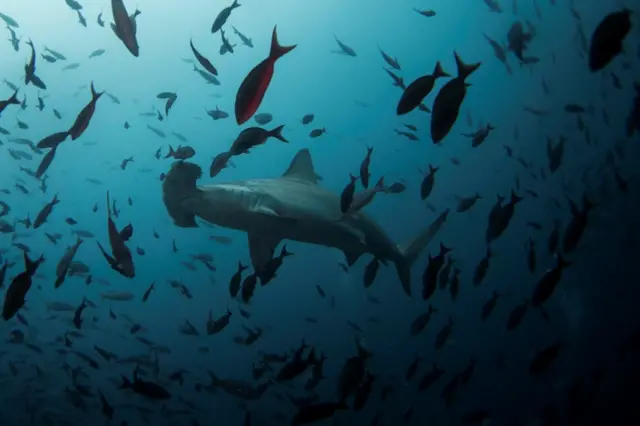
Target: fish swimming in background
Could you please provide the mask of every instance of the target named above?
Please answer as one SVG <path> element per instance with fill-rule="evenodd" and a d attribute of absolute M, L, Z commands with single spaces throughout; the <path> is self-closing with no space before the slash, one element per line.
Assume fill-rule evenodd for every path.
<path fill-rule="evenodd" d="M 136 18 L 141 12 L 137 9 L 130 17 L 122 0 L 111 0 L 114 23 L 111 23 L 111 27 L 116 36 L 121 40 L 134 57 L 139 57 L 139 47 L 136 35 L 137 29 Z"/>
<path fill-rule="evenodd" d="M 237 30 L 235 26 L 231 26 L 234 32 L 241 40 L 244 45 L 248 47 L 252 48 L 254 47 L 251 38 L 247 37 L 239 31 Z"/>
<path fill-rule="evenodd" d="M 235 114 L 237 124 L 241 125 L 250 119 L 259 108 L 271 81 L 274 71 L 274 66 L 277 60 L 295 48 L 298 45 L 285 46 L 281 46 L 278 41 L 277 34 L 277 27 L 274 27 L 272 35 L 271 46 L 269 56 L 252 69 L 242 82 L 237 93 L 235 103 Z"/>
<path fill-rule="evenodd" d="M 466 78 L 479 68 L 481 63 L 470 64 L 470 65 L 464 63 L 458 54 L 454 52 L 457 67 L 458 75 L 446 83 L 437 94 L 433 105 L 430 129 L 432 140 L 436 144 L 442 141 L 449 133 L 458 118 L 459 110 L 466 95 L 467 85 Z"/>
<path fill-rule="evenodd" d="M 23 253 L 25 271 L 20 273 L 13 279 L 6 292 L 3 305 L 2 316 L 5 321 L 7 321 L 14 317 L 25 304 L 25 298 L 27 293 L 31 287 L 33 277 L 36 273 L 41 263 L 45 262 L 42 254 L 35 262 L 31 260 L 26 252 Z"/>
<path fill-rule="evenodd" d="M 2 13 L 0 13 L 0 19 L 2 19 L 6 24 L 9 27 L 19 28 L 19 25 L 17 21 L 13 18 L 6 14 Z"/>
<path fill-rule="evenodd" d="M 17 99 L 18 91 L 16 90 L 12 96 L 5 100 L 0 100 L 0 116 L 4 110 L 10 105 L 20 105 L 20 101 Z"/>
<path fill-rule="evenodd" d="M 93 82 L 91 82 L 90 89 L 92 98 L 90 101 L 82 110 L 78 115 L 74 123 L 68 132 L 72 140 L 76 140 L 78 138 L 84 133 L 88 126 L 95 112 L 96 104 L 99 99 L 106 92 L 96 92 Z"/>
<path fill-rule="evenodd" d="M 209 72 L 215 76 L 219 75 L 217 70 L 206 57 L 203 56 L 195 47 L 192 40 L 190 40 L 190 46 L 194 55 L 202 67 Z M 195 69 L 195 65 L 194 63 L 194 67 Z"/>
<path fill-rule="evenodd" d="M 234 0 L 230 6 L 226 7 L 220 11 L 213 23 L 211 29 L 211 33 L 215 33 L 220 30 L 224 26 L 231 14 L 233 10 L 241 6 L 238 2 L 238 0 Z"/>
<path fill-rule="evenodd" d="M 336 35 L 334 33 L 334 38 L 336 42 L 340 48 L 340 50 L 332 51 L 330 52 L 334 53 L 339 54 L 346 56 L 354 57 L 358 56 L 355 50 L 338 39 Z"/>
<path fill-rule="evenodd" d="M 129 278 L 135 278 L 135 267 L 133 261 L 131 252 L 127 246 L 121 234 L 117 229 L 112 217 L 112 210 L 111 208 L 109 192 L 107 192 L 108 231 L 110 246 L 111 246 L 112 256 L 107 253 L 99 242 L 96 242 L 100 250 L 112 269 L 119 273 L 123 276 Z"/>
<path fill-rule="evenodd" d="M 450 75 L 443 70 L 439 61 L 438 61 L 432 74 L 423 76 L 415 80 L 405 89 L 397 106 L 396 111 L 397 116 L 406 114 L 419 106 L 425 97 L 430 93 L 434 86 L 436 79 L 443 77 L 450 77 Z"/>
<path fill-rule="evenodd" d="M 631 29 L 632 25 L 631 20 L 631 11 L 627 9 L 620 10 L 622 11 L 612 13 L 603 18 L 594 31 L 591 38 L 589 48 L 589 67 L 590 71 L 595 72 L 602 70 L 617 56 L 623 51 L 623 43 Z"/>
<path fill-rule="evenodd" d="M 632 389 L 639 387 L 640 327 L 637 255 L 640 251 L 640 223 L 637 219 L 640 94 L 638 14 L 632 0 L 600 1 L 558 0 L 472 0 L 447 8 L 434 1 L 333 2 L 281 0 L 149 1 L 138 41 L 136 0 L 63 0 L 22 1 L 0 0 L 0 11 L 18 15 L 22 25 L 0 12 L 5 37 L 0 82 L 0 297 L 4 329 L 0 333 L 0 426 L 135 425 L 173 426 L 424 425 L 632 426 L 637 417 Z M 275 24 L 301 47 L 287 58 L 271 88 L 276 61 L 297 46 L 280 46 Z M 344 343 L 356 339 L 357 354 Z M 47 48 L 48 41 L 70 57 Z"/>

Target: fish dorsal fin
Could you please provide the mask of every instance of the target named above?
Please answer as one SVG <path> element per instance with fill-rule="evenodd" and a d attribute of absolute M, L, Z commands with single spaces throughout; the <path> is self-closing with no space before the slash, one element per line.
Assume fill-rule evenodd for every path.
<path fill-rule="evenodd" d="M 308 149 L 301 149 L 293 158 L 288 168 L 282 176 L 285 177 L 300 179 L 314 184 L 318 184 L 318 176 L 315 172 L 310 153 Z"/>

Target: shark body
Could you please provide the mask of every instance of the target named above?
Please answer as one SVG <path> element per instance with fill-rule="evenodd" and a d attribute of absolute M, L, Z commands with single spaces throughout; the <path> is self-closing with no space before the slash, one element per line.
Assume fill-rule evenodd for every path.
<path fill-rule="evenodd" d="M 196 217 L 212 224 L 246 232 L 248 236 L 249 248 L 253 267 L 258 269 L 271 259 L 278 244 L 283 240 L 291 240 L 336 248 L 344 252 L 349 266 L 353 265 L 362 254 L 369 253 L 385 264 L 389 261 L 394 262 L 404 291 L 411 296 L 411 285 L 410 268 L 420 253 L 446 221 L 448 210 L 440 214 L 427 228 L 406 244 L 396 245 L 376 222 L 363 212 L 345 215 L 340 212 L 340 196 L 318 185 L 318 176 L 315 172 L 309 150 L 303 149 L 296 154 L 287 170 L 281 177 L 238 181 L 202 186 L 196 184 L 203 173 L 198 165 L 182 161 L 174 162 L 163 183 L 163 200 L 169 214 L 178 227 L 198 227 Z"/>

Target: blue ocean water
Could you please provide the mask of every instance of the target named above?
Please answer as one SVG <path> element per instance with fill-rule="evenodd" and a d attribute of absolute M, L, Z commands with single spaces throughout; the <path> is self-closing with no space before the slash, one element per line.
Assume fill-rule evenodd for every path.
<path fill-rule="evenodd" d="M 9 41 L 0 44 L 1 78 L 18 87 L 18 100 L 27 106 L 9 105 L 0 116 L 3 200 L 11 209 L 4 217 L 1 253 L 6 266 L 5 291 L 23 270 L 23 249 L 34 259 L 44 256 L 20 313 L 2 324 L 0 420 L 5 424 L 45 424 L 288 425 L 304 404 L 337 403 L 346 361 L 366 349 L 366 370 L 375 380 L 362 410 L 352 401 L 318 424 L 499 424 L 635 424 L 638 376 L 632 361 L 638 352 L 637 285 L 637 135 L 629 137 L 625 126 L 634 102 L 640 57 L 636 14 L 622 54 L 600 73 L 589 72 L 585 44 L 604 15 L 634 5 L 630 2 L 525 0 L 501 1 L 501 12 L 492 12 L 484 1 L 363 1 L 241 0 L 222 27 L 235 52 L 220 54 L 221 34 L 210 29 L 218 13 L 232 2 L 126 0 L 129 15 L 136 9 L 138 57 L 133 56 L 108 25 L 113 21 L 111 1 L 81 1 L 82 26 L 72 1 L 3 0 L 0 11 L 17 22 L 18 52 Z M 347 269 L 343 251 L 287 239 L 279 243 L 291 252 L 268 285 L 258 285 L 250 302 L 229 295 L 229 282 L 239 266 L 252 264 L 246 233 L 198 221 L 198 227 L 177 227 L 163 203 L 163 179 L 176 159 L 162 157 L 181 144 L 193 147 L 197 155 L 186 160 L 203 168 L 202 186 L 281 176 L 301 149 L 308 149 L 321 185 L 339 196 L 371 147 L 370 179 L 406 185 L 401 193 L 379 193 L 365 211 L 396 244 L 407 243 L 449 208 L 448 218 L 411 267 L 412 297 L 403 291 L 393 260 L 382 266 L 368 289 L 362 281 L 372 257 L 368 253 Z M 452 77 L 457 74 L 454 50 L 466 64 L 482 63 L 467 79 L 469 86 L 454 129 L 438 145 L 430 139 L 431 114 L 417 109 L 399 118 L 395 109 L 402 94 L 385 69 L 410 82 L 433 71 L 437 60 Z M 275 25 L 280 44 L 298 46 L 275 63 L 273 78 L 256 113 L 273 114 L 267 130 L 282 125 L 287 144 L 271 138 L 211 178 L 208 172 L 213 157 L 228 149 L 241 131 L 257 124 L 254 118 L 239 126 L 234 117 L 236 94 L 249 71 L 268 56 Z M 572 220 L 569 198 L 582 208 L 584 194 L 595 205 L 576 250 L 563 255 L 571 262 L 543 310 L 530 307 L 516 330 L 506 331 L 507 318 L 515 307 L 530 300 L 536 284 L 556 265 L 556 250 L 546 250 L 557 221 L 563 236 Z M 135 278 L 126 278 L 110 267 L 95 242 L 109 248 L 106 193 L 118 209 L 117 228 L 133 225 L 133 235 L 127 242 L 135 264 Z M 52 133 L 68 130 L 91 98 L 90 83 L 103 95 L 84 134 L 60 143 L 44 182 L 31 176 L 47 151 L 28 148 Z M 490 244 L 492 254 L 485 279 L 474 285 L 474 276 L 487 251 L 486 232 L 489 213 L 500 195 L 509 201 L 512 191 L 523 197 L 505 233 Z M 459 271 L 459 293 L 452 298 L 450 285 L 423 299 L 423 272 L 440 251 L 439 243 L 451 249 L 452 268 Z M 526 52 L 533 63 L 523 64 L 506 50 L 510 72 L 495 56 L 487 36 L 506 48 L 508 31 L 519 21 L 532 37 Z M 59 288 L 54 287 L 59 260 L 77 239 L 74 230 L 88 231 L 74 259 L 89 270 L 68 277 Z M 292 355 L 304 341 L 305 373 L 289 381 L 278 377 L 283 362 L 265 361 L 265 354 Z M 122 387 L 121 374 L 132 381 L 137 367 L 140 380 L 166 388 L 172 398 L 157 400 Z M 560 341 L 560 354 L 544 374 L 531 374 L 530 361 L 541 349 Z M 196 71 L 189 41 L 216 66 L 220 85 L 208 84 Z M 559 170 L 550 173 L 546 139 L 556 142 L 563 136 L 567 141 Z M 309 360 L 311 349 L 326 356 L 323 377 L 314 390 L 304 390 L 315 364 Z M 47 89 L 25 83 L 25 65 L 31 57 L 30 39 L 37 53 L 36 73 Z M 56 194 L 59 201 L 42 227 L 26 226 Z M 438 168 L 432 193 L 422 201 L 420 186 L 430 165 Z M 230 324 L 219 333 L 207 333 L 207 318 L 217 318 L 231 311 Z M 477 148 L 467 136 L 489 122 L 496 128 Z M 431 306 L 436 309 L 427 327 L 415 336 L 411 324 Z M 482 197 L 467 212 L 455 212 L 460 199 L 478 194 Z M 496 290 L 500 294 L 493 312 L 483 321 L 480 310 Z M 435 365 L 444 373 L 431 387 L 418 389 Z M 439 332 L 451 320 L 452 333 L 440 349 L 433 346 Z M 430 108 L 447 79 L 438 80 L 423 104 Z M 167 116 L 161 92 L 176 93 L 177 99 Z M 263 332 L 252 344 L 237 343 L 248 335 L 245 327 Z M 338 54 L 336 38 L 356 51 L 356 57 Z M 536 270 L 528 270 L 529 240 L 535 244 Z M 230 116 L 215 121 L 206 113 L 219 107 Z M 392 70 L 380 50 L 398 60 L 401 70 Z M 307 220 L 303 213 L 282 225 L 294 228 Z M 67 57 L 48 63 L 46 47 Z M 112 301 L 113 292 L 132 293 L 132 300 Z M 0 100 L 8 99 L 15 91 L 2 82 Z M 244 46 L 232 26 L 251 39 L 254 47 Z M 110 361 L 101 356 L 96 346 L 115 355 Z M 309 137 L 313 129 L 327 129 L 319 138 Z M 277 206 L 265 206 L 277 215 L 288 215 Z M 147 301 L 141 299 L 152 282 L 156 283 Z M 307 113 L 315 116 L 311 124 L 300 123 Z M 268 387 L 261 396 L 251 394 L 261 385 Z M 419 10 L 434 10 L 435 16 L 422 16 Z M 115 409 L 109 420 L 105 404 Z M 106 25 L 96 23 L 101 12 Z M 413 141 L 397 131 L 417 136 Z"/>

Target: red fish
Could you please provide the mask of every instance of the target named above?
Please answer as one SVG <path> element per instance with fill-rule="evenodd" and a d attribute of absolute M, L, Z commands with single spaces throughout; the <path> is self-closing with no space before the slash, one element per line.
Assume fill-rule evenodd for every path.
<path fill-rule="evenodd" d="M 235 110 L 236 122 L 240 125 L 244 123 L 252 117 L 258 109 L 262 101 L 273 76 L 275 62 L 281 57 L 295 48 L 298 45 L 285 46 L 281 46 L 278 41 L 276 27 L 274 27 L 272 36 L 271 47 L 269 56 L 250 71 L 243 81 L 238 90 L 235 103 Z"/>

